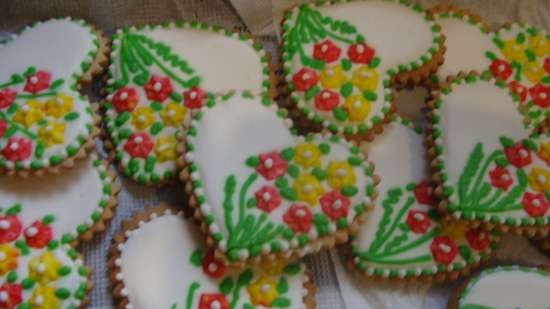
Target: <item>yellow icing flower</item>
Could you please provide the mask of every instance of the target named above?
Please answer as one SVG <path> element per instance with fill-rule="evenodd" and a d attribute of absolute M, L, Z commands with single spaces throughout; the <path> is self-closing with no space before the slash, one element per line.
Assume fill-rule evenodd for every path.
<path fill-rule="evenodd" d="M 39 256 L 34 258 L 29 262 L 28 267 L 28 277 L 40 283 L 45 285 L 59 278 L 58 270 L 62 265 L 56 258 L 53 253 L 47 251 Z"/>
<path fill-rule="evenodd" d="M 36 309 L 54 309 L 59 308 L 60 304 L 58 299 L 55 293 L 55 287 L 51 286 L 39 285 L 34 289 L 29 301 L 31 305 L 31 308 Z"/>
<path fill-rule="evenodd" d="M 136 110 L 132 112 L 132 125 L 136 128 L 141 131 L 146 129 L 154 122 L 154 118 L 153 111 L 150 107 L 142 106 L 143 107 L 138 107 Z"/>
<path fill-rule="evenodd" d="M 46 143 L 46 148 L 56 144 L 61 144 L 64 142 L 65 132 L 65 127 L 66 127 L 65 123 L 49 123 L 40 128 L 38 132 L 39 139 Z"/>
<path fill-rule="evenodd" d="M 540 57 L 544 57 L 549 55 L 550 53 L 550 40 L 546 38 L 546 36 L 542 34 L 544 33 L 540 33 L 534 36 L 530 36 L 528 40 L 528 48 L 533 51 L 536 56 Z"/>
<path fill-rule="evenodd" d="M 370 112 L 371 108 L 371 103 L 364 98 L 362 94 L 356 94 L 358 95 L 353 95 L 346 98 L 343 108 L 348 112 L 348 119 L 353 122 L 363 121 L 367 117 Z"/>
<path fill-rule="evenodd" d="M 528 180 L 530 187 L 534 190 L 538 192 L 544 193 L 545 191 L 550 190 L 550 172 L 549 172 L 544 169 L 538 167 L 534 167 L 531 171 L 528 176 Z"/>
<path fill-rule="evenodd" d="M 162 136 L 164 137 L 159 137 L 156 143 L 154 151 L 157 157 L 157 162 L 163 162 L 176 159 L 177 155 L 176 148 L 176 138 L 173 136 Z"/>
<path fill-rule="evenodd" d="M 331 161 L 327 168 L 327 181 L 330 186 L 336 190 L 340 190 L 341 188 L 354 185 L 356 181 L 356 177 L 352 167 L 348 162 L 344 161 Z"/>
<path fill-rule="evenodd" d="M 19 251 L 16 249 L 6 244 L 2 244 L 1 246 L 0 244 L 0 257 L 2 257 L 2 259 L 0 259 L 0 275 L 3 276 L 10 271 L 18 267 L 18 263 Z"/>
<path fill-rule="evenodd" d="M 469 228 L 468 225 L 462 222 L 452 222 L 448 221 L 442 223 L 442 230 L 441 234 L 449 237 L 452 239 L 457 240 L 463 238 Z"/>
<path fill-rule="evenodd" d="M 58 118 L 64 117 L 68 113 L 72 110 L 74 98 L 64 93 L 59 92 L 61 93 L 57 93 L 56 97 L 49 99 L 46 103 L 46 114 L 53 117 Z"/>
<path fill-rule="evenodd" d="M 545 72 L 544 70 L 538 62 L 532 61 L 534 62 L 528 62 L 525 66 L 523 70 L 523 73 L 530 82 L 534 84 L 538 83 L 545 76 Z"/>
<path fill-rule="evenodd" d="M 13 118 L 14 121 L 19 123 L 26 127 L 26 128 L 30 128 L 33 124 L 39 121 L 44 118 L 45 114 L 44 113 L 44 108 L 43 103 L 33 100 L 29 100 L 23 105 L 19 107 Z"/>
<path fill-rule="evenodd" d="M 318 199 L 324 192 L 323 188 L 317 179 L 317 178 L 309 174 L 300 174 L 296 179 L 293 184 L 293 188 L 296 193 L 298 200 L 303 201 L 307 203 L 313 207 L 317 204 Z"/>
<path fill-rule="evenodd" d="M 295 153 L 294 161 L 298 164 L 305 168 L 318 167 L 321 163 L 320 156 L 321 158 L 321 153 L 319 149 L 315 144 L 311 143 L 301 143 L 296 146 Z"/>
<path fill-rule="evenodd" d="M 251 303 L 255 306 L 260 306 L 271 307 L 273 302 L 278 296 L 275 279 L 268 277 L 263 276 L 248 286 L 247 289 L 250 296 Z"/>
<path fill-rule="evenodd" d="M 378 82 L 378 73 L 376 70 L 372 69 L 367 66 L 362 66 L 352 72 L 352 84 L 359 88 L 361 91 L 368 90 L 373 91 L 376 89 Z"/>
<path fill-rule="evenodd" d="M 165 126 L 170 126 L 178 128 L 180 127 L 186 114 L 187 110 L 183 105 L 174 102 L 170 102 L 160 113 L 162 119 Z"/>
<path fill-rule="evenodd" d="M 543 143 L 540 146 L 539 152 L 537 153 L 540 159 L 541 159 L 546 162 L 547 165 L 550 165 L 550 141 Z"/>
<path fill-rule="evenodd" d="M 280 275 L 282 272 L 285 266 L 287 265 L 285 261 L 278 259 L 280 260 L 271 261 L 265 260 L 259 264 L 259 266 L 262 272 L 263 273 L 267 275 L 272 276 Z"/>
<path fill-rule="evenodd" d="M 320 74 L 319 78 L 323 87 L 326 88 L 340 88 L 347 80 L 343 70 L 340 65 L 336 65 L 331 67 L 327 65 Z"/>
<path fill-rule="evenodd" d="M 511 39 L 504 42 L 504 46 L 502 49 L 502 51 L 506 59 L 510 62 L 517 61 L 522 64 L 526 62 L 527 58 L 525 54 L 525 49 L 524 45 L 517 43 L 515 39 Z"/>

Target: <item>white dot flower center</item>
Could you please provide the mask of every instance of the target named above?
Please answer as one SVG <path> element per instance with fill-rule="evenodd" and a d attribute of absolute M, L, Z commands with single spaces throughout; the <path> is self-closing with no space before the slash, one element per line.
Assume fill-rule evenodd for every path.
<path fill-rule="evenodd" d="M 504 64 L 500 64 L 502 65 L 499 65 L 498 69 L 500 72 L 504 72 L 506 70 L 506 66 Z"/>
<path fill-rule="evenodd" d="M 321 50 L 324 54 L 328 49 L 329 47 L 327 43 L 326 43 L 321 46 Z"/>
<path fill-rule="evenodd" d="M 445 244 L 440 244 L 439 247 L 442 252 L 446 253 L 450 253 L 451 249 L 451 247 Z"/>
<path fill-rule="evenodd" d="M 191 91 L 189 95 L 190 99 L 194 100 L 195 99 L 197 98 L 197 92 L 195 91 Z"/>
<path fill-rule="evenodd" d="M 62 104 L 64 103 L 63 100 L 61 98 L 56 98 L 56 99 L 55 101 L 58 106 L 64 105 Z"/>
<path fill-rule="evenodd" d="M 9 221 L 7 220 L 0 220 L 0 229 L 5 230 L 9 229 L 11 225 Z"/>
<path fill-rule="evenodd" d="M 269 158 L 265 160 L 264 163 L 264 167 L 268 169 L 272 168 L 273 166 L 273 159 Z"/>
<path fill-rule="evenodd" d="M 8 293 L 6 291 L 2 291 L 1 293 L 0 291 L 0 301 L 5 302 L 8 300 Z"/>
<path fill-rule="evenodd" d="M 139 136 L 135 138 L 134 141 L 136 144 L 139 144 L 143 142 L 143 138 L 140 136 Z"/>
<path fill-rule="evenodd" d="M 323 100 L 324 98 L 325 100 L 330 98 L 330 93 L 326 91 L 324 91 L 321 96 Z"/>
<path fill-rule="evenodd" d="M 312 157 L 312 155 L 313 155 L 311 151 L 307 150 L 309 151 L 304 151 L 303 156 L 303 157 L 307 159 L 308 158 Z"/>
<path fill-rule="evenodd" d="M 39 80 L 38 79 L 36 76 L 32 76 L 30 79 L 30 83 L 33 84 L 37 84 Z"/>
<path fill-rule="evenodd" d="M 260 289 L 263 294 L 264 292 L 264 294 L 269 292 L 270 288 L 270 285 L 269 284 L 266 284 L 262 285 Z"/>
<path fill-rule="evenodd" d="M 221 304 L 218 300 L 214 300 L 214 301 L 210 303 L 210 309 L 221 309 Z"/>
<path fill-rule="evenodd" d="M 38 233 L 38 229 L 34 227 L 31 227 L 27 228 L 26 232 L 25 232 L 27 236 L 32 237 L 36 236 Z"/>
<path fill-rule="evenodd" d="M 546 181 L 546 177 L 543 175 L 541 174 L 537 176 L 537 180 L 540 184 L 544 184 Z"/>
<path fill-rule="evenodd" d="M 218 269 L 218 267 L 216 263 L 210 263 L 208 266 L 209 273 L 210 272 L 216 272 Z"/>
<path fill-rule="evenodd" d="M 44 273 L 44 272 L 46 269 L 45 265 L 42 263 L 40 263 L 36 265 L 36 271 L 39 273 Z"/>
<path fill-rule="evenodd" d="M 120 95 L 120 99 L 122 100 L 126 100 L 128 97 L 128 93 L 126 92 L 122 92 Z"/>
<path fill-rule="evenodd" d="M 536 199 L 532 201 L 532 205 L 536 207 L 542 206 L 541 205 L 541 204 L 540 200 Z"/>
<path fill-rule="evenodd" d="M 16 142 L 15 142 L 10 145 L 10 149 L 13 151 L 17 151 L 19 148 L 19 144 Z"/>
<path fill-rule="evenodd" d="M 360 44 L 356 46 L 356 52 L 361 53 L 363 53 L 365 49 L 363 45 Z"/>
<path fill-rule="evenodd" d="M 271 194 L 268 192 L 264 192 L 262 196 L 263 200 L 267 202 L 268 201 L 271 199 Z"/>
<path fill-rule="evenodd" d="M 160 82 L 156 82 L 153 86 L 153 90 L 156 92 L 159 92 L 162 88 L 162 84 Z"/>
<path fill-rule="evenodd" d="M 3 252 L 0 252 L 0 261 L 1 261 L 5 260 L 6 256 L 7 255 Z"/>
<path fill-rule="evenodd" d="M 416 221 L 421 221 L 425 218 L 424 217 L 422 214 L 418 213 L 415 213 L 417 214 L 413 214 L 415 215 L 413 216 Z"/>
<path fill-rule="evenodd" d="M 173 110 L 169 110 L 167 114 L 170 118 L 173 118 L 176 114 L 177 113 Z"/>
<path fill-rule="evenodd" d="M 304 80 L 304 81 L 309 79 L 310 77 L 309 73 L 304 73 L 302 76 L 302 80 Z"/>
<path fill-rule="evenodd" d="M 297 213 L 295 213 L 297 217 L 303 217 L 307 214 L 306 213 L 303 209 L 300 209 L 295 212 Z"/>
<path fill-rule="evenodd" d="M 305 185 L 304 185 L 302 189 L 303 193 L 306 193 L 307 194 L 313 191 L 313 186 L 311 184 L 307 184 Z"/>
<path fill-rule="evenodd" d="M 334 209 L 338 209 L 342 207 L 342 201 L 338 199 L 335 201 L 334 201 L 333 205 L 332 205 Z"/>
<path fill-rule="evenodd" d="M 345 169 L 340 168 L 336 170 L 336 176 L 341 177 L 347 176 L 345 175 L 347 174 Z"/>
<path fill-rule="evenodd" d="M 540 99 L 546 99 L 547 98 L 547 94 L 545 93 L 540 93 L 539 96 Z"/>
<path fill-rule="evenodd" d="M 519 152 L 520 157 L 525 158 L 528 156 L 528 152 L 524 149 L 521 149 Z"/>
<path fill-rule="evenodd" d="M 34 301 L 34 304 L 39 305 L 41 305 L 43 302 L 43 297 L 39 295 L 39 296 L 36 297 Z"/>
<path fill-rule="evenodd" d="M 139 117 L 138 115 L 138 122 L 143 123 L 147 122 L 146 121 L 146 117 L 144 115 L 140 115 Z"/>

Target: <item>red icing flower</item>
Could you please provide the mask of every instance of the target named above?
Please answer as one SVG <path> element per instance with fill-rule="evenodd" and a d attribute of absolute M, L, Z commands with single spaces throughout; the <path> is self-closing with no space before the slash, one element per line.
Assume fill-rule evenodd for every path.
<path fill-rule="evenodd" d="M 16 96 L 17 92 L 12 90 L 8 88 L 5 89 L 1 90 L 0 91 L 0 109 L 9 107 L 14 101 Z"/>
<path fill-rule="evenodd" d="M 152 75 L 148 82 L 144 86 L 147 98 L 155 101 L 162 102 L 171 94 L 172 90 L 170 79 L 166 77 L 156 76 L 158 75 Z"/>
<path fill-rule="evenodd" d="M 427 213 L 423 211 L 412 209 L 414 210 L 410 210 L 407 216 L 406 222 L 412 232 L 419 234 L 423 234 L 427 232 L 431 225 L 431 221 Z"/>
<path fill-rule="evenodd" d="M 149 136 L 146 132 L 136 132 L 131 135 L 128 140 L 124 146 L 125 151 L 129 153 L 133 157 L 146 158 L 153 148 L 154 144 L 153 140 Z"/>
<path fill-rule="evenodd" d="M 510 163 L 517 168 L 522 168 L 530 164 L 532 160 L 531 157 L 531 152 L 521 144 L 517 142 L 513 147 L 504 149 L 505 156 Z"/>
<path fill-rule="evenodd" d="M 269 213 L 278 207 L 281 203 L 281 197 L 276 188 L 269 186 L 263 186 L 255 193 L 255 197 L 257 202 L 257 208 Z"/>
<path fill-rule="evenodd" d="M 129 87 L 124 87 L 117 90 L 113 96 L 112 101 L 115 108 L 118 112 L 122 112 L 126 111 L 131 112 L 135 109 L 138 103 L 139 99 L 136 89 Z"/>
<path fill-rule="evenodd" d="M 314 103 L 316 108 L 323 111 L 330 111 L 337 106 L 338 106 L 340 99 L 339 94 L 333 91 L 329 90 L 323 90 L 316 94 Z"/>
<path fill-rule="evenodd" d="M 22 286 L 19 284 L 14 284 L 4 283 L 0 288 L 0 308 L 11 309 L 16 308 L 16 306 L 22 302 Z"/>
<path fill-rule="evenodd" d="M 430 246 L 431 253 L 435 261 L 442 264 L 450 264 L 454 260 L 457 255 L 458 251 L 457 246 L 453 240 L 447 236 L 436 236 L 433 240 Z"/>
<path fill-rule="evenodd" d="M 471 248 L 475 250 L 480 251 L 485 249 L 489 246 L 490 242 L 490 238 L 488 232 L 482 229 L 476 228 L 478 229 L 471 229 L 466 232 L 465 236 Z"/>
<path fill-rule="evenodd" d="M 202 265 L 203 272 L 207 275 L 214 278 L 220 278 L 225 272 L 225 266 L 220 262 L 216 260 L 213 253 L 211 252 L 204 257 Z"/>
<path fill-rule="evenodd" d="M 283 221 L 296 233 L 306 233 L 310 230 L 311 226 L 312 216 L 313 216 L 311 212 L 307 206 L 299 204 L 293 204 L 283 216 Z"/>
<path fill-rule="evenodd" d="M 350 46 L 347 52 L 348 56 L 353 63 L 360 63 L 367 64 L 371 61 L 374 56 L 375 52 L 373 48 L 364 43 L 357 43 Z"/>
<path fill-rule="evenodd" d="M 6 121 L 2 120 L 0 120 L 0 138 L 3 137 L 7 129 L 8 125 Z"/>
<path fill-rule="evenodd" d="M 52 229 L 47 225 L 42 224 L 40 221 L 36 221 L 30 225 L 32 226 L 27 227 L 24 232 L 25 238 L 28 246 L 34 248 L 41 248 L 45 247 L 52 238 Z"/>
<path fill-rule="evenodd" d="M 299 91 L 305 91 L 317 84 L 318 80 L 317 74 L 314 70 L 307 68 L 303 68 L 296 73 L 295 73 L 292 79 L 293 81 L 294 88 Z"/>
<path fill-rule="evenodd" d="M 491 183 L 493 187 L 502 189 L 507 192 L 508 187 L 513 184 L 513 180 L 509 172 L 506 168 L 500 167 L 495 167 L 493 170 L 489 171 L 489 175 Z"/>
<path fill-rule="evenodd" d="M 416 186 L 414 190 L 414 194 L 417 201 L 417 202 L 421 204 L 432 205 L 436 202 L 435 201 L 433 194 L 433 188 L 425 181 L 423 181 Z"/>
<path fill-rule="evenodd" d="M 313 57 L 316 59 L 324 61 L 327 63 L 335 62 L 339 57 L 342 50 L 330 40 L 325 40 L 325 41 L 315 44 L 314 48 Z"/>
<path fill-rule="evenodd" d="M 549 207 L 548 203 L 542 193 L 536 193 L 526 192 L 523 197 L 522 200 L 523 207 L 529 216 L 533 217 L 537 217 L 545 215 Z"/>
<path fill-rule="evenodd" d="M 197 87 L 193 87 L 183 93 L 184 99 L 184 105 L 190 109 L 194 109 L 202 107 L 204 99 L 206 94 L 205 93 L 201 88 Z"/>
<path fill-rule="evenodd" d="M 3 156 L 12 162 L 24 160 L 28 158 L 31 154 L 32 144 L 31 140 L 19 137 L 11 137 L 5 146 L 2 151 Z"/>
<path fill-rule="evenodd" d="M 198 309 L 229 309 L 230 305 L 228 301 L 224 295 L 222 294 L 206 294 L 206 293 L 201 295 L 199 303 Z"/>
<path fill-rule="evenodd" d="M 320 198 L 321 207 L 324 213 L 333 220 L 336 220 L 343 217 L 347 217 L 349 208 L 351 202 L 347 197 L 343 196 L 339 191 L 334 190 L 327 193 Z"/>
<path fill-rule="evenodd" d="M 32 94 L 39 92 L 48 88 L 50 84 L 51 78 L 51 74 L 47 72 L 43 71 L 39 71 L 34 74 L 28 77 L 26 83 L 24 87 L 24 91 L 34 93 Z"/>
<path fill-rule="evenodd" d="M 550 57 L 547 57 L 544 62 L 544 69 L 546 72 L 546 73 L 550 74 Z"/>
<path fill-rule="evenodd" d="M 287 169 L 287 162 L 281 158 L 277 151 L 272 151 L 272 152 L 261 154 L 259 156 L 259 163 L 256 167 L 256 171 L 263 176 L 266 180 L 272 180 L 285 174 Z"/>
<path fill-rule="evenodd" d="M 508 62 L 504 60 L 500 59 L 496 59 L 491 63 L 490 68 L 494 76 L 498 78 L 503 80 L 507 80 L 512 74 L 513 72 L 512 68 Z"/>
<path fill-rule="evenodd" d="M 22 228 L 22 224 L 16 216 L 4 216 L 0 218 L 0 243 L 12 242 L 18 238 L 21 232 Z"/>
<path fill-rule="evenodd" d="M 541 107 L 545 108 L 549 106 L 550 106 L 550 88 L 539 83 L 531 88 L 530 88 L 529 92 L 535 104 Z"/>
<path fill-rule="evenodd" d="M 511 81 L 508 85 L 511 92 L 519 96 L 520 103 L 524 103 L 525 102 L 527 98 L 528 92 L 527 88 L 520 83 L 516 81 Z"/>

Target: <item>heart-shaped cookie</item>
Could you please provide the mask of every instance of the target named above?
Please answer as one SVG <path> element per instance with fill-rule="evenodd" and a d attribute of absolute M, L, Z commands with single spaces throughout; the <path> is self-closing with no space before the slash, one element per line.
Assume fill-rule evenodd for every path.
<path fill-rule="evenodd" d="M 259 308 L 284 308 L 311 309 L 315 307 L 313 286 L 306 271 L 305 266 L 299 263 L 290 264 L 280 261 L 271 261 L 254 268 L 236 269 L 229 268 L 219 261 L 205 248 L 198 228 L 189 220 L 185 220 L 181 211 L 167 206 L 159 206 L 134 215 L 132 220 L 123 222 L 122 231 L 114 236 L 113 245 L 110 250 L 109 273 L 114 285 L 113 292 L 117 300 L 117 308 L 174 308 L 223 309 L 242 308 L 246 309 Z"/>
<path fill-rule="evenodd" d="M 176 173 L 176 135 L 184 121 L 189 118 L 190 113 L 203 107 L 211 98 L 212 94 L 232 90 L 247 90 L 257 94 L 269 91 L 269 76 L 268 57 L 262 49 L 261 44 L 254 42 L 248 35 L 225 31 L 219 27 L 193 22 L 189 23 L 177 22 L 160 26 L 120 29 L 114 37 L 107 91 L 109 95 L 104 106 L 106 110 L 105 123 L 111 140 L 106 146 L 111 147 L 123 173 L 142 183 L 147 184 L 171 181 Z"/>
<path fill-rule="evenodd" d="M 511 94 L 505 82 L 492 79 L 487 73 L 479 77 L 475 75 L 469 75 L 462 79 L 454 79 L 450 84 L 434 94 L 435 100 L 431 103 L 429 139 L 430 147 L 429 153 L 433 159 L 431 166 L 434 170 L 434 178 L 440 185 L 435 192 L 444 199 L 440 206 L 456 218 L 497 226 L 506 231 L 510 229 L 531 235 L 537 232 L 545 233 L 550 226 L 550 216 L 548 195 L 550 191 L 550 177 L 548 154 L 549 140 L 548 136 L 531 136 L 533 129 L 525 125 L 516 104 L 517 97 Z"/>
<path fill-rule="evenodd" d="M 352 244 L 355 265 L 368 275 L 388 278 L 421 277 L 444 279 L 454 279 L 458 274 L 466 272 L 470 266 L 478 264 L 480 260 L 486 257 L 496 242 L 497 237 L 481 228 L 471 228 L 463 223 L 445 220 L 439 215 L 434 207 L 437 202 L 429 179 L 421 131 L 412 127 L 409 122 L 396 117 L 392 122 L 384 127 L 384 132 L 373 141 L 363 145 L 362 150 L 368 153 L 368 157 L 376 166 L 375 172 L 381 178 L 377 188 L 380 193 L 370 214 L 359 230 Z"/>
<path fill-rule="evenodd" d="M 96 132 L 94 114 L 95 107 L 78 90 L 80 83 L 91 81 L 92 74 L 100 72 L 107 51 L 106 42 L 93 28 L 82 21 L 68 18 L 40 22 L 28 27 L 0 48 L 0 172 L 22 175 L 40 174 L 45 170 L 56 170 L 61 166 L 71 167 L 74 159 L 86 157 L 85 151 L 93 146 L 92 139 Z"/>
<path fill-rule="evenodd" d="M 186 152 L 184 157 L 185 163 L 181 178 L 187 183 L 186 190 L 193 195 L 189 203 L 197 209 L 197 215 L 203 222 L 203 228 L 209 236 L 209 243 L 217 248 L 217 253 L 234 262 L 250 259 L 258 261 L 270 255 L 275 255 L 285 258 L 317 251 L 322 247 L 330 247 L 336 242 L 347 241 L 348 230 L 356 228 L 375 194 L 371 164 L 365 161 L 359 150 L 335 136 L 316 136 L 298 137 L 293 135 L 288 128 L 291 124 L 268 98 L 252 97 L 247 93 L 231 93 L 217 99 L 214 103 L 195 115 L 189 127 L 185 142 Z"/>
<path fill-rule="evenodd" d="M 395 1 L 347 1 L 332 3 L 327 1 L 316 4 L 307 4 L 295 7 L 286 14 L 283 23 L 283 51 L 282 55 L 285 78 L 291 92 L 292 99 L 304 116 L 320 124 L 334 132 L 343 132 L 347 135 L 356 134 L 363 134 L 382 121 L 391 111 L 392 92 L 389 87 L 393 79 L 403 84 L 418 83 L 435 71 L 442 60 L 443 49 L 443 39 L 437 26 L 419 5 L 411 6 Z M 400 22 L 394 23 L 397 18 Z"/>

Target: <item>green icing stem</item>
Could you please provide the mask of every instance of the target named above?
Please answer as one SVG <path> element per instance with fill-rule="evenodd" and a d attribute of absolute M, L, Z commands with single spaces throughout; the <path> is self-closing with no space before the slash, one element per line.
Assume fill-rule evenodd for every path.
<path fill-rule="evenodd" d="M 25 135 L 29 138 L 33 140 L 37 140 L 37 135 L 23 127 L 9 119 L 8 118 L 3 112 L 0 112 L 0 118 L 9 124 L 9 127 L 14 128 L 16 128 L 11 130 L 16 130 L 14 133 L 18 131 L 22 132 Z M 9 128 L 8 131 L 6 132 L 9 132 Z"/>
<path fill-rule="evenodd" d="M 38 94 L 19 94 L 14 97 L 17 99 L 33 99 L 45 97 L 51 97 L 56 95 L 58 93 L 54 91 L 49 91 L 51 92 L 47 92 Z"/>
<path fill-rule="evenodd" d="M 242 222 L 244 218 L 244 213 L 246 206 L 246 194 L 248 190 L 255 180 L 257 179 L 258 175 L 257 173 L 252 173 L 248 178 L 243 185 L 240 191 L 239 196 L 239 222 Z M 238 225 L 237 230 L 240 229 Z"/>
<path fill-rule="evenodd" d="M 196 282 L 193 282 L 190 286 L 188 290 L 186 304 L 186 309 L 192 309 L 194 295 L 196 291 L 196 290 L 200 288 L 200 283 Z M 173 308 L 175 306 L 174 304 Z"/>
<path fill-rule="evenodd" d="M 430 254 L 421 255 L 416 257 L 404 259 L 386 259 L 382 257 L 380 257 L 372 256 L 366 253 L 362 253 L 358 255 L 363 259 L 371 262 L 383 264 L 400 265 L 409 264 L 424 263 L 431 262 L 433 258 Z"/>
<path fill-rule="evenodd" d="M 393 256 L 404 252 L 411 249 L 419 246 L 430 240 L 441 232 L 439 228 L 435 228 L 431 230 L 431 231 L 420 237 L 416 240 L 408 244 L 403 246 L 400 248 L 395 249 L 391 251 L 383 251 L 381 257 L 388 256 Z"/>

